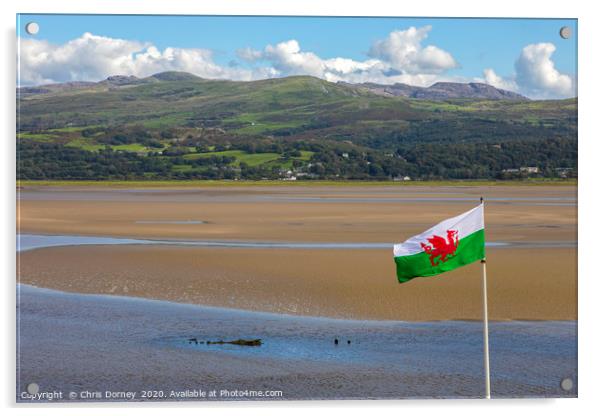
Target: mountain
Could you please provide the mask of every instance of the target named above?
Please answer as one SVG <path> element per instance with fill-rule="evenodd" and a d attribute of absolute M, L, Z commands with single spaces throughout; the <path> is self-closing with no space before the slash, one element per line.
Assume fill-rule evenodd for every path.
<path fill-rule="evenodd" d="M 576 128 L 576 99 L 541 101 L 530 101 L 521 96 L 483 84 L 438 83 L 428 88 L 413 87 L 403 84 L 391 85 L 334 83 L 308 76 L 297 76 L 250 81 L 209 80 L 180 72 L 165 72 L 144 78 L 113 76 L 96 83 L 69 83 L 19 89 L 18 111 L 20 118 L 20 130 L 25 132 L 70 127 L 139 125 L 154 129 L 167 128 L 219 128 L 230 136 L 287 137 L 295 139 L 314 139 L 318 137 L 356 142 L 371 146 L 399 136 L 411 141 L 509 140 L 533 137 L 556 137 Z"/>
<path fill-rule="evenodd" d="M 284 170 L 321 178 L 381 178 L 403 176 L 423 178 L 490 178 L 527 166 L 536 166 L 548 176 L 560 169 L 566 172 L 576 166 L 577 99 L 539 101 L 526 99 L 482 84 L 439 83 L 425 89 L 398 84 L 392 86 L 334 83 L 308 76 L 297 76 L 251 81 L 210 80 L 179 72 L 166 72 L 147 77 L 113 76 L 96 83 L 72 83 L 20 88 L 17 95 L 19 174 L 21 178 L 259 178 L 278 178 Z"/>
<path fill-rule="evenodd" d="M 88 90 L 100 91 L 115 88 L 165 81 L 190 81 L 201 80 L 201 78 L 185 72 L 171 71 L 167 71 L 144 78 L 139 78 L 135 76 L 115 75 L 107 77 L 106 79 L 98 82 L 90 82 L 80 81 L 41 85 L 42 86 L 23 87 L 17 88 L 17 94 L 22 98 L 33 95 Z"/>
<path fill-rule="evenodd" d="M 195 81 L 203 79 L 193 74 L 184 72 L 174 71 L 168 71 L 152 75 L 149 79 L 153 79 L 161 81 Z"/>
<path fill-rule="evenodd" d="M 519 94 L 505 90 L 499 89 L 487 84 L 481 83 L 465 83 L 439 82 L 427 87 L 419 87 L 401 83 L 397 83 L 392 85 L 385 85 L 370 83 L 356 84 L 374 93 L 386 96 L 401 96 L 409 98 L 429 100 L 470 99 L 501 100 L 528 100 L 528 98 Z"/>
<path fill-rule="evenodd" d="M 43 94 L 47 94 L 51 93 L 68 91 L 86 89 L 92 88 L 98 83 L 92 82 L 75 81 L 77 82 L 70 82 L 55 84 L 48 84 L 39 86 L 27 87 L 17 87 L 17 96 L 20 98 L 24 98 L 28 96 Z"/>
<path fill-rule="evenodd" d="M 135 76 L 131 76 L 113 75 L 115 76 L 110 76 L 105 80 L 98 83 L 99 84 L 110 85 L 108 86 L 116 87 L 130 85 L 135 85 L 147 82 L 146 81 Z"/>
<path fill-rule="evenodd" d="M 402 97 L 427 100 L 470 99 L 497 100 L 529 100 L 528 98 L 516 93 L 496 88 L 490 85 L 482 83 L 465 83 L 439 82 L 427 87 L 421 87 L 400 83 L 389 85 L 370 83 L 353 84 L 339 81 L 338 84 L 353 89 L 362 89 L 378 95 Z M 22 97 L 29 95 L 42 94 L 69 90 L 92 89 L 106 87 L 111 88 L 165 81 L 169 82 L 178 81 L 203 81 L 203 79 L 190 73 L 174 71 L 167 71 L 144 78 L 133 76 L 113 75 L 100 82 L 71 82 L 30 87 L 23 87 L 16 89 Z"/>

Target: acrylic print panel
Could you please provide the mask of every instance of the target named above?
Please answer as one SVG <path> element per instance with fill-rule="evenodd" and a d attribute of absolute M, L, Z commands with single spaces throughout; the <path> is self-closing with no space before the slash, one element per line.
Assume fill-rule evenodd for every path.
<path fill-rule="evenodd" d="M 577 397 L 576 195 L 577 177 L 576 19 L 485 19 L 407 18 L 47 15 L 17 15 L 18 40 L 17 131 L 18 226 L 17 321 L 17 402 L 185 401 L 236 400 Z"/>

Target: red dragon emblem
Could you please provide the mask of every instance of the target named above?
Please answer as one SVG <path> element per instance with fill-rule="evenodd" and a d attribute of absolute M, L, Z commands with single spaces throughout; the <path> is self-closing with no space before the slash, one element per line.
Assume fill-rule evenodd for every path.
<path fill-rule="evenodd" d="M 445 262 L 455 254 L 458 246 L 458 230 L 447 230 L 447 241 L 443 236 L 434 235 L 426 240 L 431 244 L 420 243 L 422 248 L 429 256 L 430 262 L 433 267 Z"/>

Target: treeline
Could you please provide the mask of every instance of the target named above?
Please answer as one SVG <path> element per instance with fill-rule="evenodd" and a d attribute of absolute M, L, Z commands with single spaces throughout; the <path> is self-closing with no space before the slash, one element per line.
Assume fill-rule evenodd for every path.
<path fill-rule="evenodd" d="M 508 120 L 501 117 L 495 120 L 475 118 L 461 118 L 455 119 L 430 119 L 412 122 L 404 129 L 367 129 L 360 135 L 354 132 L 340 138 L 349 137 L 355 144 L 377 149 L 385 149 L 407 144 L 444 143 L 494 143 L 531 140 L 539 140 L 553 138 L 577 138 L 576 120 L 568 118 L 541 120 L 534 124 L 524 121 Z"/>
<path fill-rule="evenodd" d="M 243 150 L 248 153 L 278 153 L 281 161 L 291 161 L 288 165 L 300 179 L 339 179 L 388 180 L 407 177 L 418 180 L 435 179 L 501 179 L 530 176 L 549 177 L 575 177 L 577 170 L 577 140 L 572 138 L 553 138 L 537 140 L 516 140 L 500 143 L 437 143 L 401 144 L 393 150 L 373 150 L 347 143 L 332 141 L 322 143 L 302 141 L 254 144 L 247 142 L 235 142 L 214 150 Z M 137 179 L 278 179 L 287 173 L 278 164 L 270 165 L 250 166 L 242 162 L 237 164 L 235 156 L 213 155 L 205 145 L 198 144 L 197 152 L 210 152 L 204 157 L 192 159 L 184 157 L 188 150 L 173 147 L 162 152 L 151 152 L 146 155 L 114 150 L 109 147 L 96 152 L 92 152 L 59 144 L 21 140 L 17 144 L 17 179 L 65 179 L 110 180 Z M 297 159 L 303 150 L 315 152 L 308 162 Z M 527 167 L 537 168 L 537 172 L 520 170 Z"/>
<path fill-rule="evenodd" d="M 353 179 L 388 179 L 408 176 L 414 179 L 500 179 L 529 176 L 552 177 L 576 175 L 577 161 L 577 141 L 573 139 L 550 139 L 537 141 L 517 140 L 500 144 L 476 143 L 431 143 L 399 146 L 395 152 L 381 152 L 375 151 L 363 152 L 356 150 L 345 152 L 333 149 L 327 149 L 314 155 L 310 171 L 320 177 L 329 178 L 343 177 Z M 526 173 L 526 167 L 537 168 L 537 173 Z"/>

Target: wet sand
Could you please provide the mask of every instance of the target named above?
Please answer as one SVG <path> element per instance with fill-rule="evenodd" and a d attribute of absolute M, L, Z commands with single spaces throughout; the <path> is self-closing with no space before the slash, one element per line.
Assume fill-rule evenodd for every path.
<path fill-rule="evenodd" d="M 309 187 L 303 187 L 262 187 L 177 189 L 25 188 L 19 195 L 18 229 L 21 233 L 176 239 L 192 239 L 339 242 L 398 242 L 431 226 L 443 218 L 456 215 L 475 206 L 482 194 L 487 202 L 486 217 L 488 241 L 576 241 L 576 186 L 420 187 Z"/>
<path fill-rule="evenodd" d="M 22 233 L 190 240 L 371 243 L 400 242 L 449 216 L 456 215 L 475 206 L 480 195 L 485 196 L 487 241 L 563 243 L 565 248 L 488 249 L 490 318 L 576 320 L 576 248 L 576 186 L 421 187 L 415 186 L 324 187 L 320 186 L 294 187 L 290 186 L 174 189 L 50 188 L 25 188 L 19 192 L 18 230 Z M 409 320 L 477 319 L 481 317 L 480 267 L 477 263 L 436 278 L 423 278 L 401 285 L 397 284 L 391 250 L 338 250 L 124 245 L 120 246 L 53 247 L 20 254 L 20 282 L 38 286 L 83 293 L 120 294 L 189 303 L 285 313 L 353 318 Z"/>
<path fill-rule="evenodd" d="M 43 391 L 166 390 L 282 390 L 284 399 L 483 397 L 481 265 L 476 263 L 434 278 L 418 278 L 400 285 L 396 280 L 391 248 L 361 248 L 319 247 L 319 243 L 397 243 L 445 218 L 472 208 L 482 194 L 486 199 L 487 242 L 513 242 L 505 247 L 487 248 L 490 320 L 490 341 L 493 397 L 574 397 L 577 389 L 565 393 L 559 387 L 562 377 L 576 378 L 577 265 L 576 260 L 576 187 L 271 187 L 168 189 L 28 188 L 19 192 L 18 233 L 30 234 L 29 249 L 18 254 L 18 321 L 17 393 L 34 380 Z M 192 240 L 200 242 L 274 242 L 274 247 L 221 247 L 129 241 L 107 242 L 113 237 L 152 240 Z M 188 338 L 209 339 L 263 338 L 262 347 L 189 345 Z M 72 245 L 41 247 L 46 244 L 73 244 L 71 236 L 108 236 L 104 245 Z M 334 347 L 333 336 L 353 342 Z M 295 242 L 295 248 L 282 248 L 282 242 Z"/>
<path fill-rule="evenodd" d="M 480 319 L 482 315 L 480 265 L 476 263 L 438 277 L 417 279 L 401 285 L 396 282 L 394 264 L 389 250 L 345 250 L 224 248 L 130 245 L 110 246 L 45 247 L 20 254 L 21 283 L 73 292 L 124 295 L 169 300 L 178 302 L 282 313 L 356 319 L 383 319 L 409 321 L 460 319 Z M 577 320 L 576 249 L 566 248 L 529 249 L 495 248 L 488 250 L 489 310 L 491 320 L 523 319 L 528 320 Z"/>

